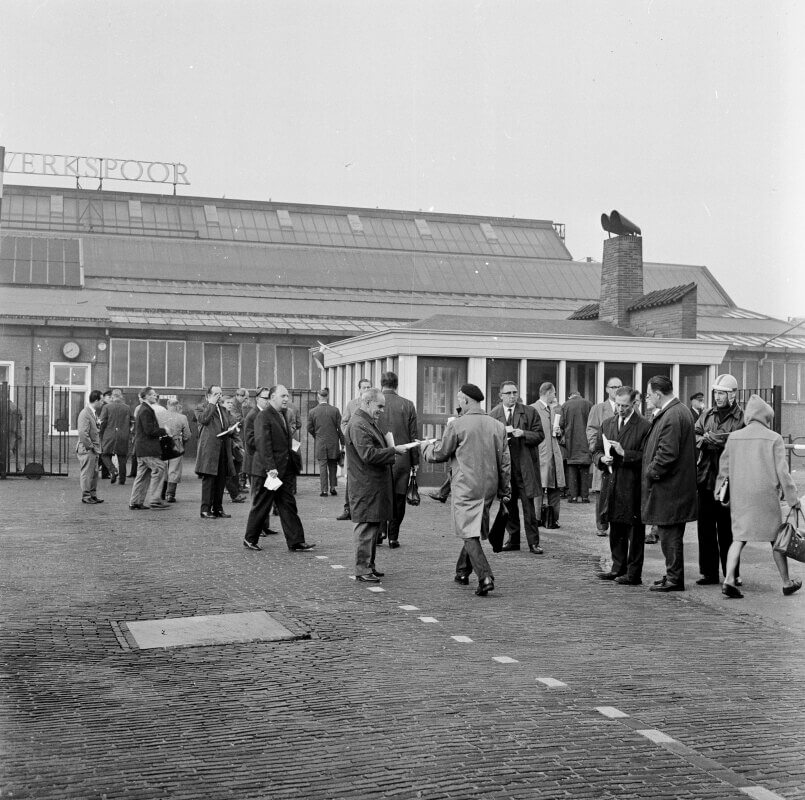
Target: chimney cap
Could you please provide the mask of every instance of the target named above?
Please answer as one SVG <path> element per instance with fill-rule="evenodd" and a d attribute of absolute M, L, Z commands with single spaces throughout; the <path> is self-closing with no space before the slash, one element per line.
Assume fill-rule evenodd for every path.
<path fill-rule="evenodd" d="M 608 216 L 605 212 L 601 216 L 601 222 L 603 229 L 609 233 L 617 235 L 629 235 L 642 236 L 641 228 L 614 209 Z"/>

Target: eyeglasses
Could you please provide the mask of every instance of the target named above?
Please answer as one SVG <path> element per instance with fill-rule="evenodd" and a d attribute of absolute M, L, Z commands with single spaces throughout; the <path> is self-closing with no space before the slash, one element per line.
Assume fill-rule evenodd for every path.
<path fill-rule="evenodd" d="M 518 394 L 518 390 L 513 390 L 515 391 L 511 391 L 501 392 L 502 395 L 514 395 Z"/>
<path fill-rule="evenodd" d="M 609 389 L 618 389 L 622 388 L 622 385 L 610 385 L 605 388 Z"/>

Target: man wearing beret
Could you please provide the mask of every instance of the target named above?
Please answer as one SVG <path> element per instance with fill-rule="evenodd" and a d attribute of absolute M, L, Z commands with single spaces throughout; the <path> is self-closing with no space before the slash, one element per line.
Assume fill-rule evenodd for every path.
<path fill-rule="evenodd" d="M 511 496 L 511 466 L 505 426 L 485 413 L 480 404 L 485 397 L 478 386 L 465 383 L 457 393 L 457 401 L 461 414 L 447 424 L 440 442 L 426 445 L 423 455 L 426 460 L 432 462 L 451 462 L 451 499 L 455 535 L 463 540 L 463 546 L 457 562 L 455 580 L 459 584 L 468 585 L 470 573 L 474 571 L 479 579 L 475 595 L 484 596 L 494 589 L 494 577 L 479 540 L 488 536 L 490 507 L 496 496 L 507 503 Z"/>

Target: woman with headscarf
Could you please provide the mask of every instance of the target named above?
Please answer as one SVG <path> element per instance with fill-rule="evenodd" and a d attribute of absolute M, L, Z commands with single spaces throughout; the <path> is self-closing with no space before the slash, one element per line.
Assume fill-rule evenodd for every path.
<path fill-rule="evenodd" d="M 742 550 L 747 542 L 773 542 L 782 521 L 780 501 L 781 496 L 792 510 L 800 508 L 796 486 L 788 470 L 782 437 L 771 429 L 774 410 L 757 395 L 751 395 L 744 412 L 745 427 L 730 433 L 720 460 L 715 492 L 718 498 L 724 481 L 728 479 L 733 539 L 727 554 L 726 575 L 722 590 L 727 597 L 739 599 L 744 596 L 735 583 Z M 791 595 L 803 586 L 801 579 L 790 579 L 787 559 L 784 554 L 773 550 L 772 554 L 783 584 L 783 595 Z"/>

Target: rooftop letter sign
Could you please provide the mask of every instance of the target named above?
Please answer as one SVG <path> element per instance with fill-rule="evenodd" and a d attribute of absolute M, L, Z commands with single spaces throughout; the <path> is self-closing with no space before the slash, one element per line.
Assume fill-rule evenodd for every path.
<path fill-rule="evenodd" d="M 51 176 L 116 180 L 189 185 L 186 173 L 187 167 L 182 163 L 153 162 L 127 159 L 5 151 L 5 172 L 10 173 L 43 175 Z"/>

